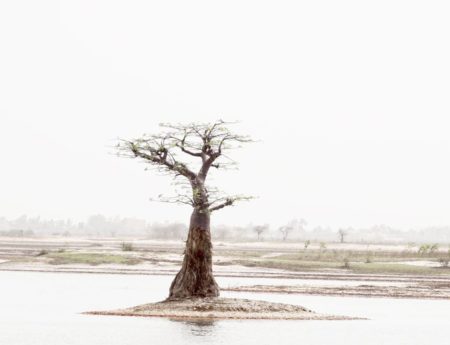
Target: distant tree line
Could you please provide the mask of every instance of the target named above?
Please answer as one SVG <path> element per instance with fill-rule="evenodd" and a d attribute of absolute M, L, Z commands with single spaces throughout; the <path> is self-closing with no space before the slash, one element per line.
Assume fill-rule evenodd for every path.
<path fill-rule="evenodd" d="M 212 238 L 217 241 L 296 241 L 356 243 L 450 243 L 450 226 L 429 227 L 405 231 L 384 225 L 377 225 L 365 228 L 335 228 L 320 226 L 311 227 L 304 219 L 294 219 L 280 226 L 272 226 L 268 224 L 227 225 L 219 224 L 213 224 Z M 151 239 L 172 240 L 185 240 L 187 229 L 187 224 L 176 222 L 149 222 L 145 220 L 136 218 L 106 217 L 102 215 L 93 215 L 83 222 L 75 222 L 71 220 L 46 220 L 39 217 L 28 217 L 24 215 L 16 219 L 9 220 L 0 216 L 0 236 L 17 237 L 44 236 L 79 236 L 130 237 L 137 236 Z"/>

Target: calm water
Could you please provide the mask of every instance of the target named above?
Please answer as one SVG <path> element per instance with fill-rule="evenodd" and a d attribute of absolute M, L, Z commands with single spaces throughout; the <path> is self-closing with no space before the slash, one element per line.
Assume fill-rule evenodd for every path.
<path fill-rule="evenodd" d="M 243 344 L 331 344 L 335 345 L 362 344 L 449 344 L 450 301 L 428 300 L 409 300 L 374 298 L 361 298 L 235 293 L 223 293 L 224 296 L 255 298 L 303 305 L 318 312 L 367 317 L 369 321 L 269 321 L 265 320 L 219 321 L 204 323 L 173 321 L 167 319 L 80 315 L 82 311 L 120 308 L 160 300 L 166 297 L 171 278 L 166 276 L 105 275 L 60 273 L 0 272 L 1 291 L 0 298 L 0 345 L 38 344 L 49 345 L 89 345 L 212 344 L 238 345 Z M 263 279 L 223 278 L 218 280 L 222 286 L 268 283 Z M 296 280 L 289 280 L 294 285 Z"/>

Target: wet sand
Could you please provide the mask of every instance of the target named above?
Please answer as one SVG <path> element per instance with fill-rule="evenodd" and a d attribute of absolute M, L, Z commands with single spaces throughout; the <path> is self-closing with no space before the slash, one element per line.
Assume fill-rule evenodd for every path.
<path fill-rule="evenodd" d="M 365 284 L 354 286 L 316 286 L 312 285 L 290 286 L 259 285 L 232 287 L 222 288 L 222 290 L 227 291 L 262 293 L 304 294 L 315 295 L 340 296 L 380 297 L 397 298 L 432 299 L 450 299 L 450 283 L 442 283 L 426 282 L 419 285 L 395 286 L 388 286 L 370 285 Z"/>
<path fill-rule="evenodd" d="M 358 318 L 332 315 L 319 314 L 299 306 L 272 302 L 243 299 L 221 298 L 201 298 L 203 299 L 169 300 L 161 302 L 142 305 L 129 308 L 110 311 L 97 311 L 87 312 L 84 314 L 95 315 L 128 316 L 143 317 L 162 317 L 174 319 L 267 319 L 274 320 L 278 319 L 287 320 L 355 320 Z"/>

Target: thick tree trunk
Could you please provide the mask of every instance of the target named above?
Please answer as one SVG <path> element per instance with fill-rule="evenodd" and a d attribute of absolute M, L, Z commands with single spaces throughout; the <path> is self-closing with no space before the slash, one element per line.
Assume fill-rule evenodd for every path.
<path fill-rule="evenodd" d="M 212 247 L 210 231 L 210 218 L 209 211 L 196 208 L 193 212 L 191 217 L 189 230 L 182 267 L 172 282 L 170 289 L 169 299 L 187 298 L 196 297 L 215 297 L 219 296 L 219 288 L 213 276 L 212 267 Z"/>

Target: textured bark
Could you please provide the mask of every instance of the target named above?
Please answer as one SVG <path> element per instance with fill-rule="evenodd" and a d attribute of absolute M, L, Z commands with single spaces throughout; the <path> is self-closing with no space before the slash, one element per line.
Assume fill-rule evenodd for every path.
<path fill-rule="evenodd" d="M 215 297 L 219 296 L 219 288 L 213 276 L 212 267 L 212 247 L 210 231 L 210 217 L 208 209 L 195 208 L 191 217 L 189 230 L 182 267 L 174 279 L 170 288 L 169 299 L 173 299 L 197 297 Z"/>

